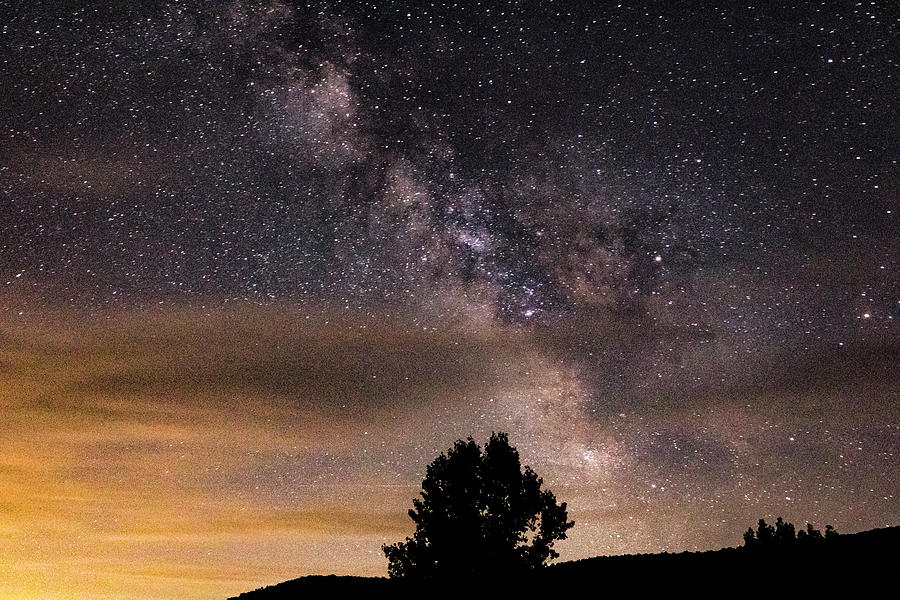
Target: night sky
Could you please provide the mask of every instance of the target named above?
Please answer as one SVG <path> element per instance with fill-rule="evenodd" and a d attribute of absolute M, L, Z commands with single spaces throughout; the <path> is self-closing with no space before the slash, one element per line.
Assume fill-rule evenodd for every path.
<path fill-rule="evenodd" d="M 709 549 L 741 544 L 741 533 L 762 516 L 852 532 L 900 523 L 900 6 L 895 2 L 706 3 L 702 2 L 316 2 L 187 0 L 180 2 L 0 2 L 0 595 L 7 598 L 217 598 L 310 573 L 386 575 L 381 547 L 413 532 L 408 510 L 429 462 L 456 439 L 504 431 L 577 522 L 558 548 L 564 560 L 606 554 Z"/>

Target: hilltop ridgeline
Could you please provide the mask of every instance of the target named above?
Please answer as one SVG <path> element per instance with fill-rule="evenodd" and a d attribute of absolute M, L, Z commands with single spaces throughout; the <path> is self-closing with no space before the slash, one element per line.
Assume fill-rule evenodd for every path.
<path fill-rule="evenodd" d="M 606 556 L 559 563 L 513 579 L 465 579 L 443 582 L 410 583 L 397 579 L 370 577 L 309 576 L 244 593 L 230 600 L 290 600 L 325 594 L 329 597 L 360 597 L 364 595 L 424 598 L 448 594 L 470 594 L 485 590 L 518 590 L 564 594 L 583 590 L 640 597 L 665 590 L 705 596 L 724 594 L 730 596 L 755 595 L 765 583 L 765 596 L 779 598 L 809 597 L 811 593 L 833 592 L 852 587 L 861 593 L 866 589 L 896 589 L 895 572 L 900 542 L 900 525 L 852 534 L 832 535 L 820 543 L 750 544 L 736 548 L 724 548 L 716 551 Z"/>

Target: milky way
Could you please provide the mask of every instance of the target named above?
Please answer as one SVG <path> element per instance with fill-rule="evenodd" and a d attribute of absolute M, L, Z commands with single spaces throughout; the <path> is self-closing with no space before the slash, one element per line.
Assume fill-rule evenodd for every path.
<path fill-rule="evenodd" d="M 120 3 L 104 8 L 48 1 L 0 5 L 0 362 L 0 564 L 0 591 L 11 597 L 218 597 L 306 573 L 385 574 L 380 545 L 410 533 L 406 512 L 428 461 L 457 438 L 503 430 L 569 508 L 576 526 L 559 548 L 563 557 L 734 546 L 750 522 L 775 515 L 849 531 L 900 523 L 900 376 L 900 241 L 899 10 L 892 2 L 796 3 L 796 8 L 696 3 L 310 3 L 232 1 Z"/>

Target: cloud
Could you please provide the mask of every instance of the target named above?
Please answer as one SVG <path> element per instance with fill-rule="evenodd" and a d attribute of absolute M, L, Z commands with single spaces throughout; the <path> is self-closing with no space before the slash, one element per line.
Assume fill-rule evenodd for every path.
<path fill-rule="evenodd" d="M 84 143 L 74 146 L 59 140 L 59 146 L 50 148 L 44 145 L 14 143 L 6 164 L 8 168 L 0 171 L 0 185 L 16 190 L 17 194 L 27 193 L 44 195 L 53 198 L 61 194 L 77 195 L 90 200 L 102 199 L 107 202 L 130 196 L 140 189 L 150 189 L 155 186 L 180 184 L 178 177 L 172 173 L 172 164 L 138 146 L 111 148 L 99 143 Z"/>
<path fill-rule="evenodd" d="M 494 363 L 507 360 L 516 353 L 515 332 L 448 330 L 437 331 L 390 319 L 371 321 L 318 314 L 309 319 L 309 312 L 297 307 L 291 308 L 225 310 L 209 316 L 200 311 L 158 315 L 132 315 L 107 321 L 57 323 L 37 330 L 6 331 L 7 348 L 18 347 L 17 353 L 4 352 L 4 371 L 12 376 L 33 373 L 38 366 L 48 374 L 44 393 L 50 403 L 74 402 L 79 410 L 90 408 L 84 404 L 88 397 L 166 397 L 170 405 L 187 404 L 211 397 L 227 404 L 235 395 L 283 400 L 289 406 L 327 413 L 347 404 L 354 410 L 377 409 L 386 403 L 415 404 L 415 396 L 430 397 L 438 390 L 451 387 L 464 395 L 466 389 L 491 378 Z M 107 407 L 114 413 L 117 409 L 113 403 Z"/>
<path fill-rule="evenodd" d="M 437 329 L 420 315 L 350 316 L 345 312 L 297 305 L 243 306 L 231 308 L 191 308 L 46 316 L 40 325 L 5 325 L 1 331 L 0 403 L 6 416 L 0 430 L 0 495 L 11 500 L 0 507 L 0 530 L 16 538 L 0 542 L 0 550 L 21 565 L 38 559 L 62 562 L 74 538 L 78 557 L 93 557 L 93 570 L 132 573 L 164 547 L 171 573 L 189 573 L 197 552 L 214 549 L 210 565 L 227 564 L 234 549 L 276 554 L 293 572 L 341 571 L 327 556 L 357 557 L 353 572 L 382 572 L 384 560 L 373 550 L 410 532 L 405 513 L 427 463 L 457 437 L 473 434 L 482 442 L 492 430 L 514 430 L 527 463 L 567 469 L 572 444 L 583 444 L 590 434 L 567 426 L 578 422 L 580 393 L 573 374 L 531 347 L 526 333 L 497 322 L 487 313 Z M 40 556 L 19 548 L 22 539 L 42 539 L 50 550 Z M 302 560 L 281 553 L 300 544 L 305 548 Z"/>

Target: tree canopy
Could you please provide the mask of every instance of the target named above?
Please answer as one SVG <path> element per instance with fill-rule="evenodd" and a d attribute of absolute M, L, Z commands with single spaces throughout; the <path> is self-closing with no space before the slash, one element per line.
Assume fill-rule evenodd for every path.
<path fill-rule="evenodd" d="M 565 501 L 559 505 L 552 491 L 541 489 L 543 482 L 529 466 L 522 468 L 518 451 L 510 445 L 506 433 L 494 433 L 483 449 L 471 438 L 456 441 L 453 447 L 436 458 L 428 467 L 419 498 L 414 499 L 409 515 L 417 526 L 413 538 L 382 548 L 389 562 L 389 576 L 417 580 L 449 578 L 464 575 L 484 578 L 538 568 L 559 555 L 553 548 L 555 541 L 566 539 L 566 531 L 575 524 L 568 519 Z"/>

